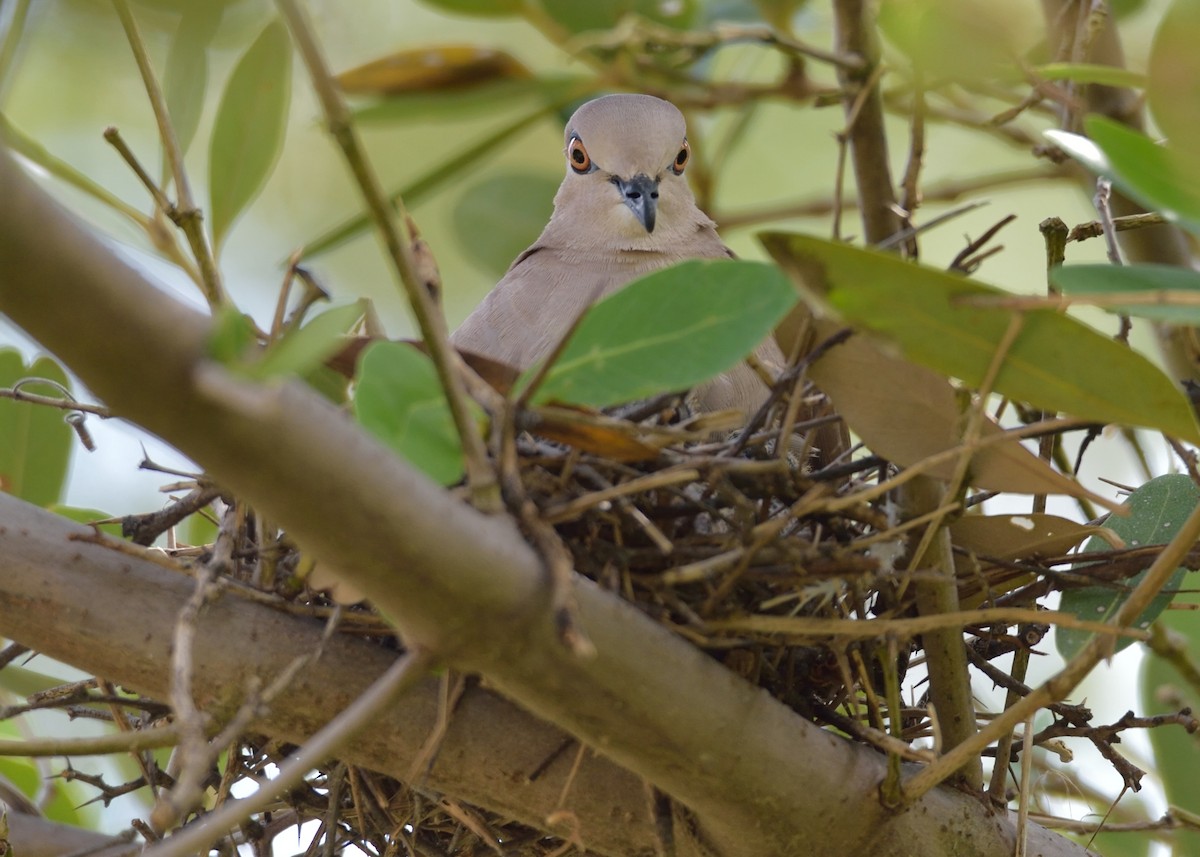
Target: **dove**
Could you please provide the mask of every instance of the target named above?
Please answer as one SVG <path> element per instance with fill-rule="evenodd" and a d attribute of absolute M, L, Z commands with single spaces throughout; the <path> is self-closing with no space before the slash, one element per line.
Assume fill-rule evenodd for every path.
<path fill-rule="evenodd" d="M 643 275 L 687 259 L 733 257 L 716 232 L 716 224 L 698 208 L 685 174 L 691 156 L 683 114 L 670 102 L 644 94 L 614 94 L 591 100 L 574 111 L 565 128 L 566 175 L 555 197 L 553 215 L 537 240 L 516 258 L 504 276 L 450 337 L 453 346 L 523 370 L 550 355 L 580 315 L 593 303 Z M 745 362 L 692 391 L 691 402 L 698 411 L 734 409 L 751 415 L 767 397 L 770 389 Z M 783 354 L 771 336 L 754 353 L 775 374 L 785 365 Z"/>

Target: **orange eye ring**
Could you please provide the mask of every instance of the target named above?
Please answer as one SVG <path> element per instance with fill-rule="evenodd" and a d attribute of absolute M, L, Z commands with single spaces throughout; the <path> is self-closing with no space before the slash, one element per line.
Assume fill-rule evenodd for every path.
<path fill-rule="evenodd" d="M 568 160 L 571 167 L 576 173 L 581 174 L 590 172 L 592 165 L 591 159 L 579 137 L 572 137 L 569 143 L 567 151 Z"/>
<path fill-rule="evenodd" d="M 682 142 L 682 146 L 671 165 L 672 171 L 677 175 L 681 175 L 690 159 L 690 148 L 686 139 Z"/>

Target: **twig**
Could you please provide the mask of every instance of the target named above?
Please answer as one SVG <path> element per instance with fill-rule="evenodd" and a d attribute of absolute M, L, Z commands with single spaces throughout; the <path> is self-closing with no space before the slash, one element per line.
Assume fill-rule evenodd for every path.
<path fill-rule="evenodd" d="M 1110 204 L 1112 189 L 1111 181 L 1102 177 L 1096 180 L 1096 191 L 1093 198 L 1105 240 L 1107 257 L 1112 264 L 1119 266 L 1123 264 L 1115 234 L 1116 230 L 1113 221 L 1113 217 Z"/>
<path fill-rule="evenodd" d="M 975 272 L 986 257 L 995 253 L 1002 248 L 994 248 L 987 253 L 972 259 L 999 231 L 1016 219 L 1016 214 L 1009 214 L 988 229 L 978 238 L 969 242 L 964 249 L 957 254 L 949 266 L 949 270 L 970 274 Z"/>
<path fill-rule="evenodd" d="M 1111 217 L 1107 225 L 1113 231 L 1120 232 L 1167 224 L 1169 222 L 1162 214 L 1155 212 Z M 1106 225 L 1098 220 L 1075 225 L 1067 234 L 1065 239 L 1067 243 L 1083 241 L 1104 235 Z"/>
<path fill-rule="evenodd" d="M 165 509 L 144 515 L 130 515 L 122 519 L 122 535 L 138 545 L 148 547 L 165 531 L 176 525 L 192 514 L 206 507 L 220 496 L 220 490 L 210 485 L 202 485 L 195 488 L 184 497 L 172 503 Z"/>
<path fill-rule="evenodd" d="M 863 67 L 857 70 L 838 67 L 838 79 L 846 94 L 846 134 L 854 167 L 866 242 L 874 246 L 904 228 L 904 220 L 897 212 L 896 198 L 890 171 L 881 97 L 878 84 L 883 68 L 879 61 L 879 51 L 868 3 L 863 0 L 838 0 L 834 4 L 836 42 L 839 53 L 862 57 Z"/>
<path fill-rule="evenodd" d="M 422 782 L 432 768 L 439 750 L 449 730 L 451 717 L 466 689 L 467 676 L 447 669 L 441 676 L 437 718 L 429 735 L 418 750 L 409 769 L 408 782 L 414 784 Z"/>
<path fill-rule="evenodd" d="M 832 639 L 845 640 L 881 638 L 891 634 L 907 640 L 940 628 L 961 628 L 977 624 L 1014 624 L 1033 621 L 1039 621 L 1058 626 L 1088 631 L 1107 637 L 1126 637 L 1143 641 L 1150 639 L 1150 632 L 1130 627 L 1116 628 L 1109 622 L 1083 621 L 1072 614 L 1026 608 L 1003 607 L 971 610 L 908 618 L 839 619 L 800 616 L 780 616 L 756 614 L 704 622 L 709 630 L 778 635 L 779 640 L 791 643 L 802 643 Z"/>
<path fill-rule="evenodd" d="M 1016 844 L 1015 857 L 1026 857 L 1026 844 L 1028 824 L 1029 805 L 1032 800 L 1031 783 L 1033 764 L 1032 754 L 1033 742 L 1032 730 L 1033 724 L 1033 715 L 1025 720 L 1023 735 L 1021 769 L 1020 797 L 1018 809 L 1018 818 L 1016 832 Z M 1003 765 L 1007 767 L 1003 758 L 998 755 L 995 762 L 997 766 Z"/>
<path fill-rule="evenodd" d="M 17 756 L 40 757 L 101 755 L 123 752 L 133 752 L 175 746 L 180 739 L 180 730 L 175 724 L 149 729 L 78 738 L 19 740 L 0 740 L 0 756 Z"/>
<path fill-rule="evenodd" d="M 163 213 L 181 228 L 187 238 L 201 275 L 201 286 L 211 307 L 223 306 L 229 302 L 203 223 L 202 215 L 194 200 L 185 167 L 183 153 L 170 118 L 164 95 L 155 75 L 145 46 L 127 0 L 112 0 L 123 26 L 149 98 L 156 120 L 166 159 L 171 168 L 178 200 L 175 206 L 162 207 Z M 155 200 L 159 201 L 161 194 L 155 194 Z"/>
<path fill-rule="evenodd" d="M 1045 683 L 994 719 L 976 734 L 974 738 L 948 751 L 938 761 L 919 772 L 904 784 L 905 802 L 912 802 L 954 773 L 961 765 L 1049 703 L 1061 701 L 1083 680 L 1100 661 L 1111 655 L 1113 640 L 1111 633 L 1122 634 L 1132 631 L 1133 624 L 1171 577 L 1183 557 L 1200 536 L 1200 506 L 1190 514 L 1180 530 L 1147 571 L 1143 579 L 1105 625 L 1109 626 L 1110 633 L 1092 638 L 1081 652 Z"/>
<path fill-rule="evenodd" d="M 844 209 L 856 209 L 858 204 L 854 198 L 843 198 L 839 194 L 815 198 L 801 202 L 728 213 L 713 212 L 713 219 L 717 221 L 723 233 L 768 222 L 807 217 L 820 217 Z M 1067 178 L 1065 174 L 1040 167 L 1009 170 L 983 175 L 973 179 L 951 180 L 925 186 L 921 196 L 923 204 L 935 202 L 950 202 L 985 191 L 1017 184 L 1048 181 Z M 1118 229 L 1122 228 L 1118 223 L 1124 218 L 1117 218 Z"/>
<path fill-rule="evenodd" d="M 964 214 L 987 205 L 987 201 L 972 201 L 964 204 L 941 214 L 919 225 L 909 224 L 874 246 L 878 249 L 892 249 L 911 242 L 913 238 Z"/>
<path fill-rule="evenodd" d="M 1161 819 L 1120 823 L 1111 823 L 1104 820 L 1098 821 L 1079 820 L 1050 816 L 1038 813 L 1030 813 L 1030 820 L 1044 827 L 1072 832 L 1078 834 L 1143 832 L 1166 831 L 1183 829 L 1200 830 L 1200 817 L 1172 806 Z"/>
<path fill-rule="evenodd" d="M 420 648 L 404 653 L 367 691 L 311 738 L 279 767 L 278 777 L 261 784 L 257 792 L 243 799 L 228 802 L 202 819 L 147 849 L 142 857 L 188 857 L 205 851 L 230 829 L 237 826 L 254 814 L 269 806 L 281 795 L 301 784 L 312 769 L 334 755 L 337 750 L 406 692 L 424 678 L 433 662 L 431 654 Z"/>
<path fill-rule="evenodd" d="M 1192 307 L 1200 306 L 1200 292 L 1177 289 L 1151 289 L 1142 291 L 1121 291 L 1098 294 L 1067 295 L 1059 293 L 1045 296 L 1035 295 L 971 295 L 951 298 L 952 305 L 998 309 L 1027 310 L 1046 309 L 1061 311 L 1074 305 L 1104 308 L 1117 308 L 1130 305 Z"/>
<path fill-rule="evenodd" d="M 4 398 L 71 411 L 78 411 L 95 415 L 103 419 L 110 419 L 112 414 L 106 407 L 77 401 L 66 388 L 56 382 L 43 378 L 31 377 L 18 380 L 11 388 L 0 388 L 0 398 Z M 21 387 L 34 383 L 44 383 L 57 387 L 66 398 L 56 398 L 23 392 Z"/>
<path fill-rule="evenodd" d="M 459 368 L 462 361 L 449 345 L 445 321 L 427 284 L 420 279 L 413 248 L 412 222 L 400 197 L 388 199 L 367 157 L 352 121 L 350 112 L 333 78 L 307 18 L 295 0 L 275 0 L 307 67 L 330 132 L 340 147 L 387 248 L 389 258 L 400 280 L 444 390 L 464 452 L 468 483 L 476 508 L 494 513 L 502 508 L 496 476 L 488 460 L 485 447 L 468 407 L 468 399 Z M 402 240 L 397 219 L 409 226 L 409 241 Z"/>
<path fill-rule="evenodd" d="M 904 175 L 901 181 L 902 194 L 899 205 L 910 221 L 923 199 L 919 187 L 919 181 L 925 153 L 925 109 L 924 76 L 918 66 L 914 70 L 913 89 L 914 96 L 910 121 L 909 144 L 909 155 Z"/>
<path fill-rule="evenodd" d="M 918 613 L 923 617 L 955 612 L 959 609 L 957 582 L 950 535 L 945 525 L 945 516 L 958 505 L 952 501 L 963 489 L 973 455 L 965 452 L 956 462 L 954 474 L 948 486 L 927 476 L 914 480 L 902 496 L 908 511 L 924 512 L 932 510 L 940 512 L 925 530 L 906 565 L 910 573 L 920 567 L 926 549 L 932 547 L 937 551 L 932 564 L 936 577 L 917 577 L 914 586 Z M 947 750 L 967 743 L 976 733 L 976 720 L 961 630 L 951 627 L 935 629 L 922 638 L 927 657 L 933 705 L 941 716 L 943 748 Z M 984 404 L 1016 338 L 1023 326 L 1024 316 L 1013 313 L 1004 336 L 998 345 L 978 390 L 978 399 L 968 415 L 963 435 L 963 449 L 969 449 L 979 440 L 986 416 Z M 983 775 L 979 755 L 967 757 L 955 774 L 971 787 L 981 789 Z"/>
<path fill-rule="evenodd" d="M 992 803 L 998 806 L 1006 805 L 1006 785 L 1008 773 L 1008 762 L 1013 741 L 1013 731 L 1004 734 L 997 743 L 994 765 L 988 791 Z M 1020 647 L 1015 650 L 1009 677 L 1020 683 L 1024 683 L 1030 658 L 1029 648 Z M 1009 687 L 1006 692 L 1005 709 L 1010 708 L 1021 698 L 1022 694 L 1015 687 Z M 1032 731 L 1032 723 L 1026 722 L 1026 734 Z M 1026 794 L 1022 788 L 1022 795 Z"/>
<path fill-rule="evenodd" d="M 1189 656 L 1190 647 L 1187 640 L 1177 633 L 1164 626 L 1161 622 L 1154 622 L 1149 630 L 1151 634 L 1148 645 L 1154 653 L 1168 662 L 1196 693 L 1200 693 L 1200 670 Z"/>
<path fill-rule="evenodd" d="M 1039 224 L 1039 230 L 1043 237 L 1045 246 L 1047 274 L 1065 263 L 1065 246 L 1071 239 L 1066 225 L 1059 217 L 1048 217 Z M 1052 294 L 1058 293 L 1048 277 L 1047 284 L 1048 292 Z"/>

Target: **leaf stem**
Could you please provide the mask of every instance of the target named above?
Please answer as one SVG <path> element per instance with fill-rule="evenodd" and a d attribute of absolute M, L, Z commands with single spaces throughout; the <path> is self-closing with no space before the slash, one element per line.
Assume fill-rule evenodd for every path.
<path fill-rule="evenodd" d="M 166 159 L 170 165 L 176 187 L 177 203 L 162 210 L 184 232 L 199 268 L 201 288 L 210 307 L 214 308 L 229 304 L 203 223 L 202 213 L 196 206 L 184 165 L 183 153 L 169 115 L 164 95 L 156 77 L 138 27 L 126 0 L 113 0 L 113 4 L 124 29 L 148 95 L 156 120 Z M 160 200 L 161 194 L 155 194 L 156 203 Z"/>
<path fill-rule="evenodd" d="M 449 344 L 445 321 L 428 284 L 419 277 L 412 246 L 417 237 L 411 233 L 412 221 L 401 198 L 397 195 L 389 201 L 367 157 L 352 121 L 351 114 L 334 80 L 309 22 L 295 0 L 276 0 L 308 70 L 330 132 L 340 147 L 387 248 L 388 255 L 400 280 L 443 387 L 464 451 L 468 483 L 476 507 L 486 511 L 497 511 L 501 509 L 498 483 L 479 432 L 468 409 L 466 389 L 460 373 L 461 359 Z M 402 238 L 396 221 L 402 221 L 411 228 L 407 241 Z"/>

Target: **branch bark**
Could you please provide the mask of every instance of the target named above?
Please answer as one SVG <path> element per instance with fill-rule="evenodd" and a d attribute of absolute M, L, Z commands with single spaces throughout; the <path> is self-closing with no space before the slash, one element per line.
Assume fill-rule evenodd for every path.
<path fill-rule="evenodd" d="M 42 193 L 8 156 L 0 153 L 0 309 L 69 365 L 114 411 L 167 439 L 267 516 L 286 525 L 290 535 L 372 600 L 408 639 L 435 652 L 453 667 L 477 673 L 522 707 L 570 732 L 685 805 L 695 841 L 678 831 L 679 853 L 833 855 L 861 853 L 897 857 L 914 851 L 933 857 L 968 851 L 981 857 L 1006 857 L 1013 852 L 1014 826 L 970 796 L 948 789 L 933 790 L 902 814 L 882 810 L 875 791 L 885 772 L 882 757 L 813 726 L 626 604 L 581 578 L 574 583 L 581 624 L 598 649 L 596 658 L 580 660 L 558 643 L 541 564 L 510 521 L 477 514 L 378 445 L 324 400 L 296 382 L 260 387 L 237 380 L 205 358 L 206 319 L 182 306 L 118 258 Z M 152 638 L 108 664 L 94 662 L 114 619 L 92 608 L 98 587 L 81 574 L 77 586 L 39 584 L 14 601 L 7 583 L 33 546 L 56 553 L 44 564 L 67 574 L 91 563 L 87 547 L 44 529 L 38 542 L 7 522 L 0 534 L 0 568 L 5 570 L 0 631 L 51 653 L 46 635 L 73 628 L 59 656 L 123 682 L 122 670 L 139 669 L 144 677 L 166 666 L 165 636 Z M 16 623 L 39 602 L 48 609 L 75 604 L 77 622 L 41 631 Z M 1079 856 L 1087 851 L 1036 827 L 1029 853 Z M 609 836 L 627 822 L 616 815 L 588 846 L 609 853 L 637 853 L 613 847 Z M 326 684 L 304 687 L 309 695 L 346 702 L 343 675 Z M 497 782 L 482 806 L 511 799 L 512 783 Z M 239 687 L 237 670 L 210 678 L 219 685 Z M 260 658 L 270 638 L 258 634 Z M 275 713 L 290 718 L 281 702 Z"/>

